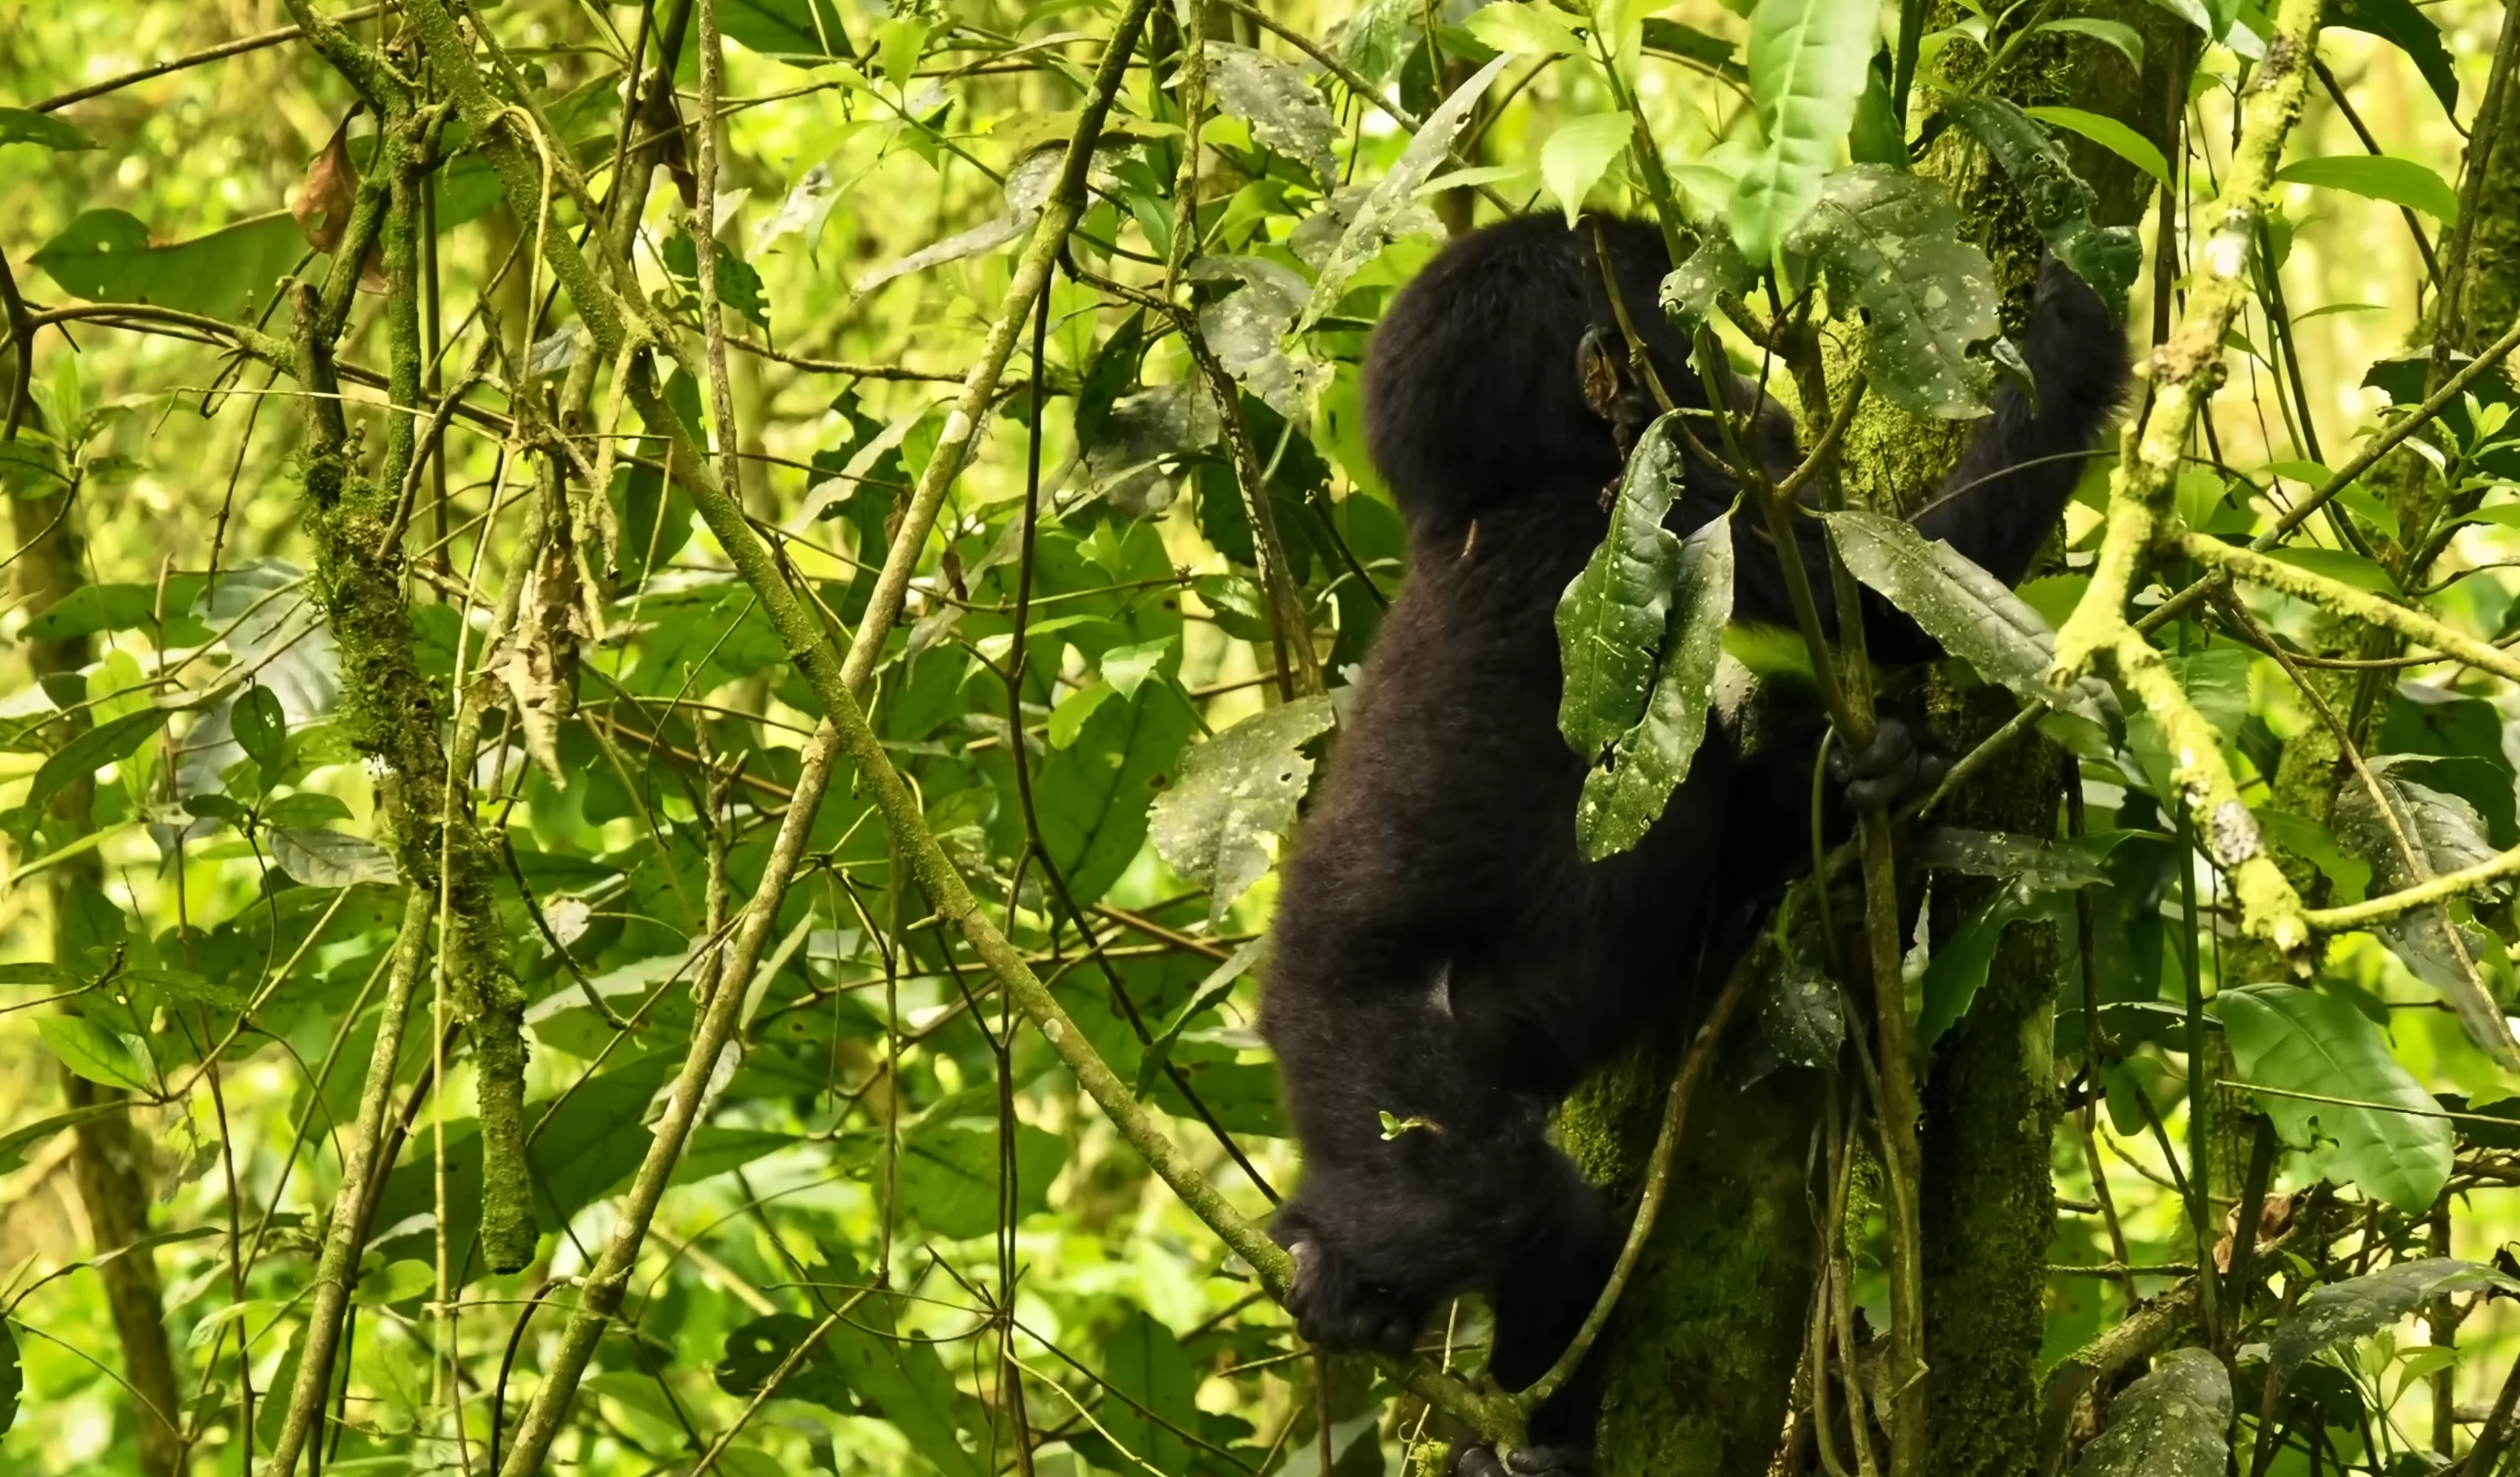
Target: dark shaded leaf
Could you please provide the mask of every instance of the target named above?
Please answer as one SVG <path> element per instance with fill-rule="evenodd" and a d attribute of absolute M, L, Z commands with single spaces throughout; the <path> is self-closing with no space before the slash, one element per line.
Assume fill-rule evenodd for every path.
<path fill-rule="evenodd" d="M 0 107 L 0 146 L 22 143 L 35 145 L 57 152 L 74 152 L 98 149 L 103 146 L 69 121 L 55 115 L 19 108 Z M 0 1431 L 6 1431 L 6 1422 L 0 1420 Z"/>
<path fill-rule="evenodd" d="M 2408 57 L 2449 114 L 2456 116 L 2458 88 L 2453 63 L 2439 28 L 2409 0 L 2333 0 L 2325 16 L 2325 25 L 2362 31 L 2387 39 Z"/>
<path fill-rule="evenodd" d="M 2418 1313 L 2426 1304 L 2444 1296 L 2491 1288 L 2520 1293 L 2520 1282 L 2489 1267 L 2448 1258 L 2430 1258 L 2400 1263 L 2352 1279 L 2314 1288 L 2278 1324 L 2270 1343 L 2269 1359 L 2277 1375 L 2287 1375 L 2317 1354 L 2349 1340 L 2368 1336 Z"/>
<path fill-rule="evenodd" d="M 2210 1350 L 2184 1347 L 2160 1357 L 2152 1370 L 2111 1400 L 2107 1428 L 2085 1449 L 2074 1468 L 2075 1477 L 2222 1477 L 2230 1461 L 2229 1430 L 2235 1404 L 2228 1370 Z"/>
<path fill-rule="evenodd" d="M 2097 200 L 2091 187 L 2073 172 L 2065 153 L 2037 122 L 2008 101 L 1983 94 L 1952 100 L 1948 110 L 1984 144 L 2021 193 L 2033 224 L 2052 251 L 2091 286 L 2118 320 L 2124 318 L 2129 291 L 2141 267 L 2142 247 L 2133 227 L 2099 227 L 2091 218 Z"/>
<path fill-rule="evenodd" d="M 1579 846 L 1587 859 L 1597 861 L 1634 846 L 1663 814 L 1671 796 L 1687 777 L 1705 735 L 1713 704 L 1716 671 L 1732 606 L 1734 554 L 1730 519 L 1718 518 L 1708 522 L 1682 544 L 1657 665 L 1642 718 L 1613 743 L 1607 761 L 1587 774 L 1575 817 Z"/>
<path fill-rule="evenodd" d="M 1640 437 L 1623 472 L 1604 538 L 1560 598 L 1554 617 L 1564 680 L 1557 723 L 1571 747 L 1591 763 L 1644 717 L 1679 572 L 1682 540 L 1663 525 L 1679 477 L 1678 410 L 1656 419 Z"/>

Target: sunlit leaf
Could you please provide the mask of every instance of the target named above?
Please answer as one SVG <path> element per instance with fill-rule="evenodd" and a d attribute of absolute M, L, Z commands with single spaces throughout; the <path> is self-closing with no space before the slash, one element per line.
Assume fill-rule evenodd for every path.
<path fill-rule="evenodd" d="M 1633 135 L 1632 115 L 1624 112 L 1585 114 L 1560 123 L 1541 149 L 1541 171 L 1550 191 L 1559 202 L 1570 230 L 1574 226 L 1586 200 L 1613 162 L 1621 157 Z"/>
<path fill-rule="evenodd" d="M 2298 159 L 2278 170 L 2276 181 L 2337 190 L 2423 211 L 2446 224 L 2455 222 L 2458 209 L 2457 194 L 2448 181 L 2430 166 L 2410 158 L 2366 154 Z"/>
<path fill-rule="evenodd" d="M 2259 1103 L 2288 1144 L 2306 1149 L 2318 1140 L 2334 1141 L 2326 1162 L 2332 1172 L 2401 1210 L 2417 1215 L 2429 1207 L 2448 1179 L 2453 1160 L 2451 1123 L 2434 1115 L 2436 1104 L 2390 1053 L 2388 1038 L 2349 1003 L 2321 992 L 2278 984 L 2224 989 L 2214 1002 L 2243 1081 L 2278 1091 L 2259 1094 Z"/>
<path fill-rule="evenodd" d="M 1424 120 L 1405 151 L 1380 181 L 1355 202 L 1331 248 L 1322 257 L 1312 296 L 1294 329 L 1305 330 L 1333 309 L 1352 276 L 1418 217 L 1416 191 L 1446 161 L 1453 142 L 1480 99 L 1512 59 L 1501 53 L 1455 89 Z"/>
<path fill-rule="evenodd" d="M 2171 184 L 2168 162 L 2158 147 L 2127 124 L 2107 115 L 2063 106 L 2042 106 L 2022 110 L 2031 118 L 2082 135 L 2131 162 L 2165 188 Z"/>
<path fill-rule="evenodd" d="M 1574 56 L 1583 54 L 1583 44 L 1559 10 L 1525 0 L 1503 0 L 1472 12 L 1465 22 L 1467 30 L 1481 42 L 1497 51 L 1528 56 Z"/>
<path fill-rule="evenodd" d="M 2482 818 L 2467 799 L 2417 782 L 2412 776 L 2425 770 L 2422 762 L 2404 755 L 2380 755 L 2367 761 L 2368 783 L 2358 777 L 2342 785 L 2332 812 L 2338 843 L 2371 867 L 2374 890 L 2382 895 L 2489 860 L 2497 853 Z M 2418 977 L 2444 994 L 2473 1043 L 2506 1067 L 2520 1068 L 2520 1042 L 2514 1042 L 2509 1021 L 2480 968 L 2480 961 L 2499 953 L 2496 939 L 2474 920 L 2469 905 L 2462 900 L 2410 911 L 2377 924 L 2373 930 Z"/>
<path fill-rule="evenodd" d="M 1336 179 L 1336 165 L 1330 147 L 1338 135 L 1338 125 L 1322 94 L 1299 67 L 1248 47 L 1212 40 L 1205 47 L 1208 80 L 1223 112 L 1247 122 L 1253 142 L 1304 166 L 1326 187 Z"/>
<path fill-rule="evenodd" d="M 63 1065 L 79 1077 L 107 1087 L 132 1091 L 147 1091 L 149 1084 L 149 1061 L 134 1038 L 120 1037 L 86 1017 L 68 1015 L 43 1015 L 36 1022 L 40 1036 Z"/>
<path fill-rule="evenodd" d="M 1821 198 L 1821 184 L 1848 134 L 1874 46 L 1878 9 L 1865 0 L 1760 0 L 1753 13 L 1746 67 L 1765 141 L 1735 186 L 1729 213 L 1733 238 L 1744 258 L 1764 264 Z"/>

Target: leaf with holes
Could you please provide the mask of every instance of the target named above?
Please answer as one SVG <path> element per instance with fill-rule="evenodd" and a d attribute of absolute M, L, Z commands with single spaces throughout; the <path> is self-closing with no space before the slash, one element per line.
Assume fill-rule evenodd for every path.
<path fill-rule="evenodd" d="M 2315 1288 L 2279 1322 L 2270 1343 L 2269 1360 L 2277 1375 L 2287 1375 L 2320 1352 L 2349 1340 L 2366 1337 L 2420 1312 L 2428 1303 L 2452 1294 L 2490 1289 L 2520 1294 L 2520 1282 L 2495 1269 L 2450 1258 L 2429 1258 L 2400 1263 L 2351 1279 Z"/>
<path fill-rule="evenodd" d="M 1456 88 L 1424 120 L 1399 159 L 1354 206 L 1334 244 L 1323 257 L 1311 298 L 1294 326 L 1298 332 L 1309 328 L 1335 307 L 1353 275 L 1422 215 L 1416 200 L 1418 190 L 1449 157 L 1452 144 L 1480 99 L 1512 59 L 1501 53 Z"/>
<path fill-rule="evenodd" d="M 1577 807 L 1578 845 L 1587 859 L 1595 862 L 1634 846 L 1662 815 L 1672 794 L 1687 778 L 1705 734 L 1714 699 L 1715 673 L 1732 607 L 1734 560 L 1731 519 L 1716 517 L 1702 526 L 1680 546 L 1659 661 L 1641 720 L 1616 739 L 1607 762 L 1588 773 Z"/>
<path fill-rule="evenodd" d="M 2162 1356 L 2148 1372 L 2110 1401 L 2108 1426 L 2084 1451 L 2074 1469 L 2074 1477 L 2222 1477 L 2230 1462 L 2229 1431 L 2234 1402 L 2228 1372 L 2209 1349 L 2183 1348 Z"/>
<path fill-rule="evenodd" d="M 2098 200 L 2092 188 L 2073 172 L 2066 155 L 2040 124 L 2007 100 L 1981 95 L 1953 100 L 1947 107 L 1954 116 L 1985 145 L 2027 202 L 2031 221 L 2053 253 L 2094 290 L 2116 319 L 2124 319 L 2129 291 L 2141 266 L 2141 244 L 2133 227 L 2099 227 L 2092 218 Z"/>
<path fill-rule="evenodd" d="M 1681 467 L 1677 432 L 1680 411 L 1667 412 L 1645 428 L 1624 469 L 1604 537 L 1559 600 L 1554 615 L 1563 678 L 1557 725 L 1571 747 L 1591 764 L 1644 717 L 1679 572 L 1681 540 L 1662 523 L 1676 493 Z"/>
<path fill-rule="evenodd" d="M 1233 903 L 1268 871 L 1274 857 L 1262 836 L 1289 834 L 1314 766 L 1301 749 L 1335 722 L 1328 696 L 1316 694 L 1267 710 L 1186 751 L 1175 785 L 1156 797 L 1147 824 L 1157 852 L 1180 873 L 1210 887 L 1210 922 L 1220 921 Z"/>
<path fill-rule="evenodd" d="M 1985 414 L 1981 373 L 1968 357 L 1970 345 L 1995 337 L 1999 328 L 1991 265 L 1982 251 L 1958 237 L 1958 216 L 1941 184 L 1883 165 L 1858 164 L 1829 175 L 1792 244 L 1830 274 L 1834 297 L 1870 315 L 1862 360 L 1869 386 L 1915 415 L 1963 420 Z"/>
<path fill-rule="evenodd" d="M 2225 989 L 2215 998 L 2218 1012 L 2244 1083 L 2278 1090 L 2259 1094 L 2259 1101 L 2286 1143 L 2300 1149 L 2333 1140 L 2325 1168 L 2409 1215 L 2425 1212 L 2446 1184 L 2453 1161 L 2452 1124 L 2436 1115 L 2436 1102 L 2390 1053 L 2388 1038 L 2342 998 L 2282 984 Z"/>
<path fill-rule="evenodd" d="M 1331 147 L 1339 130 L 1328 103 L 1302 70 L 1288 63 L 1247 47 L 1209 40 L 1204 53 L 1209 80 L 1221 112 L 1245 121 L 1256 144 L 1310 169 L 1316 181 L 1327 187 L 1336 181 L 1337 169 Z"/>

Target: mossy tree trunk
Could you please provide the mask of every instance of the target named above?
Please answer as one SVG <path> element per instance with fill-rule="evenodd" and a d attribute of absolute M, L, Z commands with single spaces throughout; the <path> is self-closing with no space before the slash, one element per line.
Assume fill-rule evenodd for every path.
<path fill-rule="evenodd" d="M 1750 1477 L 1771 1471 L 1792 1400 L 1821 1240 L 1806 1178 L 1822 1088 L 1816 1073 L 1780 1072 L 1744 1091 L 1717 1075 L 1693 1105 L 1670 1198 L 1608 1333 L 1612 1361 L 1600 1437 L 1603 1477 Z M 2059 1104 L 2051 1058 L 2058 942 L 2038 930 L 2014 929 L 1967 1018 L 1939 1044 L 1927 1082 L 1922 1198 L 1932 1462 L 1937 1477 L 2010 1476 L 2031 1469 L 2047 1257 L 2053 1216 L 2049 1146 Z M 2061 37 L 2027 48 L 1997 91 L 2031 103 L 2063 102 L 2117 116 L 2169 150 L 2190 51 L 2178 23 L 2132 0 L 2111 11 L 2145 36 L 2147 65 L 2142 75 L 2108 46 Z M 1609 1071 L 1566 1105 L 1560 1133 L 1585 1171 L 1624 1196 L 1641 1177 L 1679 1049 L 1664 1044 Z M 1847 439 L 1843 477 L 1855 502 L 1909 511 L 1956 463 L 1972 427 L 1906 418 L 1875 397 L 1864 408 Z M 2020 332 L 2042 249 L 2016 193 L 1979 149 L 1952 131 L 1918 167 L 1953 186 L 1969 235 L 1994 256 L 2006 296 L 2006 331 Z M 2067 769 L 2051 748 L 2021 745 L 1946 817 L 1956 824 L 2049 834 Z M 2151 182 L 2116 157 L 2077 145 L 2074 164 L 2100 194 L 2103 224 L 2141 217 Z M 2000 697 L 1942 695 L 1943 741 L 1961 749 L 2008 714 Z"/>

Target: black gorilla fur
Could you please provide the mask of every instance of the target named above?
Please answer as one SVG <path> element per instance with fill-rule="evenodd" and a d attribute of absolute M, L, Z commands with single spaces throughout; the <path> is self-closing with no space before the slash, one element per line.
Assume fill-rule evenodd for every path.
<path fill-rule="evenodd" d="M 1365 398 L 1372 450 L 1409 524 L 1410 565 L 1284 877 L 1261 1016 L 1307 1162 L 1304 1181 L 1274 1226 L 1297 1262 L 1290 1306 L 1305 1336 L 1331 1349 L 1405 1353 L 1437 1304 L 1468 1290 L 1488 1294 L 1497 1320 L 1490 1371 L 1510 1390 L 1545 1373 L 1597 1299 L 1625 1230 L 1546 1134 L 1551 1113 L 1579 1078 L 1692 1006 L 1700 979 L 1719 979 L 1807 852 L 1811 744 L 1767 742 L 1750 758 L 1719 721 L 1659 822 L 1632 851 L 1597 864 L 1580 860 L 1573 822 L 1585 764 L 1557 732 L 1561 670 L 1552 612 L 1606 528 L 1602 493 L 1622 468 L 1617 435 L 1587 401 L 1576 366 L 1586 331 L 1613 326 L 1596 243 L 1666 389 L 1683 405 L 1705 405 L 1685 340 L 1653 306 L 1669 261 L 1657 232 L 1635 222 L 1533 216 L 1495 225 L 1453 243 L 1398 296 L 1369 345 Z M 2026 344 L 2038 409 L 2006 387 L 1919 529 L 2016 584 L 2054 524 L 2127 377 L 2124 337 L 2089 288 L 2051 260 L 2044 270 Z M 1579 1471 L 1587 1464 L 1598 1375 L 1591 1369 L 1536 1412 L 1518 1472 Z M 1780 560 L 1755 515 L 1735 519 L 1736 620 L 1792 624 Z M 1731 475 L 1688 457 L 1668 525 L 1684 535 L 1732 506 Z M 1867 605 L 1874 650 L 1920 656 L 1932 648 L 1886 605 Z M 1774 477 L 1797 464 L 1791 423 L 1768 404 L 1756 439 Z M 1816 520 L 1799 518 L 1817 592 L 1826 598 Z M 1433 1124 L 1385 1140 L 1380 1113 Z M 1474 1447 L 1463 1470 L 1497 1471 L 1496 1455 Z"/>

